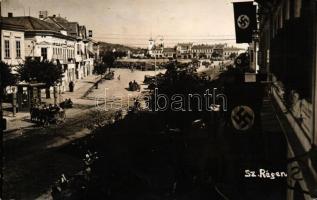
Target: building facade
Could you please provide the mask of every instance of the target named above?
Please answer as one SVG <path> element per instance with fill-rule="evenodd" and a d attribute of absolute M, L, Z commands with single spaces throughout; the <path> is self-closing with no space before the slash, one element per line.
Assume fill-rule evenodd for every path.
<path fill-rule="evenodd" d="M 94 66 L 94 62 L 95 56 L 99 57 L 99 46 L 97 42 L 94 42 L 88 37 L 86 27 L 76 22 L 70 22 L 65 18 L 58 16 L 54 15 L 52 16 L 43 16 L 42 20 L 53 24 L 65 31 L 67 35 L 76 39 L 74 47 L 75 69 L 75 75 L 76 79 L 81 79 L 89 75 L 92 75 Z"/>
<path fill-rule="evenodd" d="M 258 4 L 259 10 L 258 9 L 260 23 L 259 28 L 259 46 L 258 59 L 260 72 L 267 75 L 267 81 L 272 83 L 271 91 L 276 105 L 277 115 L 283 128 L 288 145 L 287 154 L 289 161 L 287 165 L 289 175 L 287 182 L 288 187 L 287 192 L 287 200 L 308 200 L 317 198 L 317 122 L 317 71 L 316 54 L 317 45 L 316 41 L 317 23 L 317 2 L 313 0 L 255 0 Z M 293 169 L 298 169 L 299 173 L 293 176 Z"/>
<path fill-rule="evenodd" d="M 163 38 L 160 38 L 158 42 L 157 42 L 151 38 L 148 42 L 148 55 L 152 58 L 163 58 L 164 56 L 163 52 L 164 48 L 164 45 Z"/>
<path fill-rule="evenodd" d="M 193 43 L 178 43 L 176 46 L 176 52 L 177 58 L 189 59 L 193 57 L 191 55 L 192 51 Z"/>
<path fill-rule="evenodd" d="M 191 54 L 193 58 L 197 58 L 197 59 L 201 58 L 210 59 L 212 58 L 213 49 L 214 47 L 213 45 L 209 45 L 202 44 L 198 45 L 194 45 L 191 49 Z"/>
<path fill-rule="evenodd" d="M 67 90 L 67 86 L 69 82 L 75 80 L 75 50 L 76 38 L 67 35 L 67 31 L 61 27 L 60 27 L 55 24 L 41 20 L 37 18 L 31 17 L 13 17 L 12 15 L 4 19 L 11 23 L 25 28 L 24 36 L 24 40 L 23 51 L 25 58 L 33 58 L 38 59 L 43 61 L 45 60 L 53 62 L 59 62 L 63 67 L 64 72 L 64 76 L 60 84 L 59 84 L 61 91 Z"/>
<path fill-rule="evenodd" d="M 223 55 L 225 59 L 230 59 L 235 56 L 239 55 L 241 53 L 245 52 L 246 50 L 232 46 L 230 47 L 225 47 L 223 51 Z"/>
<path fill-rule="evenodd" d="M 163 54 L 165 58 L 176 58 L 176 52 L 175 48 L 164 48 L 163 50 Z"/>
<path fill-rule="evenodd" d="M 13 66 L 17 66 L 23 63 L 25 59 L 24 42 L 24 32 L 25 34 L 24 26 L 17 25 L 10 22 L 7 18 L 3 18 L 2 20 L 1 35 L 1 61 L 2 61 L 7 64 Z"/>

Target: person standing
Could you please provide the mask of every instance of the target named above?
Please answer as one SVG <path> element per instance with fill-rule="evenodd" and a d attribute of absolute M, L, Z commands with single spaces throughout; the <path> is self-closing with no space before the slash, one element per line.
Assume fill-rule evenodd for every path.
<path fill-rule="evenodd" d="M 74 90 L 74 82 L 72 80 L 69 84 L 69 88 L 70 92 L 73 92 Z"/>

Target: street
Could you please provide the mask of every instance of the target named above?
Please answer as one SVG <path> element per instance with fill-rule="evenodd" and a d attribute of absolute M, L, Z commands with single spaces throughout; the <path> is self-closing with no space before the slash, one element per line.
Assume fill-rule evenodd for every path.
<path fill-rule="evenodd" d="M 116 77 L 121 75 L 121 80 L 105 80 L 100 84 L 98 89 L 89 94 L 87 98 L 83 97 L 84 89 L 88 90 L 94 84 L 83 85 L 73 93 L 66 92 L 63 96 L 67 98 L 71 98 L 75 104 L 73 108 L 66 110 L 67 117 L 66 122 L 60 125 L 52 125 L 46 129 L 30 122 L 29 114 L 27 112 L 22 119 L 13 120 L 9 122 L 9 127 L 15 127 L 16 129 L 6 132 L 4 136 L 5 167 L 4 188 L 6 198 L 25 199 L 34 199 L 47 191 L 54 181 L 63 173 L 67 173 L 72 174 L 80 170 L 80 162 L 81 154 L 76 158 L 69 156 L 62 151 L 62 147 L 72 142 L 89 134 L 92 132 L 83 126 L 90 117 L 89 113 L 95 109 L 95 97 L 102 97 L 104 94 L 104 88 L 109 88 L 109 96 L 112 97 L 118 95 L 126 95 L 130 94 L 132 98 L 140 94 L 140 92 L 130 92 L 125 89 L 130 81 L 136 80 L 138 83 L 142 84 L 145 75 L 154 75 L 155 71 L 136 71 L 132 72 L 128 69 L 114 69 Z M 142 85 L 142 90 L 146 86 Z"/>
<path fill-rule="evenodd" d="M 4 146 L 5 154 L 4 183 L 5 197 L 19 199 L 50 199 L 50 189 L 56 180 L 63 174 L 70 176 L 82 170 L 84 166 L 82 161 L 87 149 L 86 145 L 93 143 L 90 138 L 94 138 L 93 132 L 88 127 L 89 122 L 93 123 L 92 120 L 93 111 L 96 110 L 96 99 L 104 99 L 104 92 L 107 87 L 107 100 L 112 99 L 112 103 L 123 102 L 122 108 L 127 109 L 127 103 L 126 99 L 121 102 L 120 98 L 124 95 L 129 96 L 130 99 L 140 96 L 147 86 L 143 84 L 140 92 L 131 92 L 126 89 L 129 82 L 134 80 L 141 84 L 145 75 L 153 75 L 160 72 L 150 71 L 140 71 L 136 70 L 132 72 L 128 69 L 114 69 L 116 78 L 120 75 L 120 79 L 106 80 L 99 84 L 98 89 L 94 89 L 92 82 L 82 81 L 90 84 L 82 85 L 73 93 L 66 92 L 64 96 L 71 95 L 75 103 L 74 108 L 66 110 L 67 118 L 65 122 L 59 125 L 51 125 L 47 128 L 33 125 L 6 132 Z M 99 137 L 98 141 L 105 141 L 104 137 L 109 137 L 118 142 L 124 151 L 128 151 L 133 148 L 135 142 L 142 146 L 149 142 L 149 146 L 144 148 L 158 148 L 159 161 L 166 152 L 161 148 L 166 145 L 170 152 L 174 152 L 169 159 L 175 159 L 179 162 L 185 162 L 202 171 L 209 159 L 219 160 L 219 154 L 226 154 L 228 165 L 232 164 L 230 156 L 233 153 L 227 152 L 226 147 L 236 139 L 230 137 L 225 142 L 224 137 L 228 137 L 227 131 L 221 133 L 222 128 L 219 129 L 219 134 L 212 130 L 212 134 L 219 135 L 210 138 L 200 134 L 196 135 L 196 130 L 189 131 L 189 138 L 176 138 L 175 144 L 179 149 L 171 150 L 175 148 L 164 142 L 170 136 L 156 136 L 152 138 L 145 135 L 148 129 L 152 130 L 149 119 L 140 117 L 137 123 L 142 123 L 143 120 L 149 121 L 147 126 L 142 128 L 142 134 L 139 136 L 128 135 L 137 131 L 142 127 L 127 121 L 128 129 L 123 125 L 116 131 L 110 129 L 102 132 L 108 132 L 109 136 L 98 133 Z M 214 78 L 218 72 L 215 72 L 213 67 L 208 70 L 204 67 L 199 69 L 199 73 L 209 74 Z M 121 139 L 125 134 L 133 144 L 127 144 L 117 141 L 116 134 L 119 134 Z M 111 109 L 103 113 L 103 120 L 107 119 L 111 120 L 111 115 L 119 108 Z M 230 181 L 233 177 L 232 171 L 228 174 L 227 170 L 234 170 L 230 167 L 226 170 L 220 172 L 228 175 L 221 180 Z M 148 165 L 145 158 L 141 159 L 142 154 L 132 156 L 140 160 L 144 165 Z M 115 148 L 108 152 L 109 156 L 120 156 Z M 260 144 L 246 150 L 251 151 L 262 149 Z M 98 146 L 93 147 L 104 153 L 103 147 L 106 143 L 102 143 L 100 150 Z M 85 96 L 81 95 L 84 89 L 92 91 Z M 204 156 L 199 161 L 195 158 L 198 153 Z M 168 176 L 163 172 L 157 172 L 163 177 Z M 114 144 L 107 143 L 107 150 Z M 152 141 L 156 138 L 164 143 Z M 164 163 L 156 163 L 164 168 Z M 188 158 L 179 160 L 179 156 Z M 148 178 L 153 179 L 152 175 L 148 174 Z M 29 121 L 28 117 L 21 120 Z M 240 147 L 237 142 L 234 146 Z M 158 130 L 161 125 L 157 124 Z M 151 166 L 154 171 L 156 167 Z M 99 116 L 94 116 L 95 120 Z M 189 145 L 193 147 L 188 149 Z M 91 77 L 90 79 L 98 79 Z M 212 195 L 206 193 L 207 196 Z M 146 157 L 150 155 L 143 155 Z M 230 188 L 223 188 L 226 190 Z"/>
<path fill-rule="evenodd" d="M 104 99 L 104 94 L 105 88 L 107 88 L 107 97 L 117 101 L 123 96 L 130 98 L 132 105 L 132 99 L 140 95 L 144 91 L 147 86 L 142 84 L 145 75 L 154 75 L 160 73 L 164 73 L 164 70 L 150 71 L 143 71 L 135 70 L 132 72 L 128 69 L 115 69 L 115 78 L 112 80 L 105 80 L 95 89 L 92 82 L 83 80 L 79 83 L 77 88 L 73 93 L 67 92 L 63 94 L 63 98 L 72 98 L 75 107 L 66 110 L 66 120 L 63 124 L 57 125 L 51 125 L 46 128 L 36 125 L 30 122 L 29 113 L 22 114 L 23 118 L 10 121 L 10 126 L 16 127 L 21 126 L 20 128 L 14 129 L 5 133 L 4 137 L 5 165 L 4 171 L 5 175 L 4 180 L 4 189 L 6 198 L 24 199 L 33 199 L 47 193 L 52 185 L 62 173 L 73 174 L 79 171 L 83 167 L 81 160 L 83 155 L 79 154 L 75 157 L 64 152 L 63 149 L 80 139 L 85 137 L 92 132 L 85 125 L 90 119 L 92 110 L 95 109 L 96 98 Z M 137 81 L 141 86 L 141 92 L 131 92 L 127 90 L 128 83 L 133 80 Z M 81 94 L 93 87 L 93 90 L 85 97 Z M 107 112 L 110 116 L 116 109 L 111 109 Z M 97 80 L 99 77 L 88 77 L 89 80 Z M 125 100 L 122 107 L 127 108 L 127 103 Z M 204 66 L 203 71 L 207 71 Z M 116 79 L 120 75 L 120 80 Z"/>
<path fill-rule="evenodd" d="M 1 181 L 0 200 L 169 200 L 317 200 L 317 108 L 317 0 L 281 0 L 187 1 L 150 0 L 144 1 L 114 0 L 66 0 L 62 1 L 46 0 L 0 0 L 0 112 L 1 150 L 2 159 L 0 173 Z"/>

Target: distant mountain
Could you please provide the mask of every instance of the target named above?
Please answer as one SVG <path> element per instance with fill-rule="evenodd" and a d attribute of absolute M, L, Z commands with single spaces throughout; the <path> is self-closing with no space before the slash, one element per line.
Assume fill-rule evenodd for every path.
<path fill-rule="evenodd" d="M 134 52 L 140 50 L 140 48 L 132 47 L 127 46 L 119 44 L 115 44 L 104 42 L 99 42 L 100 48 L 100 53 L 102 54 L 104 52 L 109 51 L 113 51 L 114 48 L 117 51 L 129 51 Z"/>

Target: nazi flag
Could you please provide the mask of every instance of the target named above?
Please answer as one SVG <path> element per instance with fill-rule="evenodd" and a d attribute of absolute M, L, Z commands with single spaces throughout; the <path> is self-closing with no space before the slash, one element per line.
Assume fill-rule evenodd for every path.
<path fill-rule="evenodd" d="M 235 30 L 236 34 L 236 43 L 251 43 L 252 41 L 252 37 L 253 31 L 257 29 L 256 12 L 256 6 L 252 4 L 254 3 L 252 1 L 248 2 L 237 2 L 233 3 L 234 7 Z"/>

